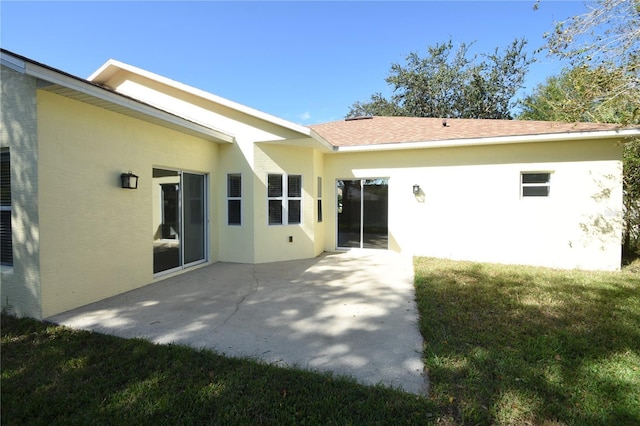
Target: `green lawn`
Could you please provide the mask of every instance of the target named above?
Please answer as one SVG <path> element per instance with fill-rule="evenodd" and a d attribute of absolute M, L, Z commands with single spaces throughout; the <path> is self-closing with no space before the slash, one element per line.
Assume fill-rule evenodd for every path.
<path fill-rule="evenodd" d="M 640 273 L 592 273 L 494 265 L 420 258 L 415 260 L 417 298 L 421 316 L 420 326 L 425 340 L 424 356 L 431 380 L 431 393 L 428 399 L 389 388 L 361 386 L 346 378 L 275 367 L 173 345 L 156 345 L 140 340 L 129 340 L 92 333 L 75 331 L 36 321 L 2 316 L 2 356 L 1 360 L 2 424 L 243 424 L 519 424 L 609 424 L 613 425 L 640 424 Z"/>
<path fill-rule="evenodd" d="M 420 258 L 415 261 L 417 298 L 421 315 L 421 330 L 425 341 L 424 358 L 432 383 L 432 398 L 439 406 L 438 416 L 450 415 L 458 422 L 469 424 L 517 424 L 640 425 L 640 274 L 628 271 L 617 273 L 594 273 L 514 266 L 503 266 Z"/>

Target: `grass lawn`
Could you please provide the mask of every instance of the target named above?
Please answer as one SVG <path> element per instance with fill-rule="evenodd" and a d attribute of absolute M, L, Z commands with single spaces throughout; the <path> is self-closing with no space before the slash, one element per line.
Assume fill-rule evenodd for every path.
<path fill-rule="evenodd" d="M 425 341 L 424 358 L 431 380 L 431 398 L 439 405 L 438 417 L 450 416 L 461 424 L 640 425 L 640 274 L 632 272 L 604 273 L 564 271 L 518 266 L 504 266 L 420 258 L 415 260 L 417 298 L 421 315 L 420 327 Z"/>
<path fill-rule="evenodd" d="M 424 357 L 431 381 L 431 393 L 428 399 L 389 388 L 361 386 L 348 379 L 325 374 L 281 368 L 172 345 L 160 345 L 68 329 L 36 321 L 2 316 L 1 417 L 2 425 L 23 424 L 336 424 L 576 424 L 640 424 L 640 273 L 592 273 L 448 261 L 420 258 L 415 260 L 416 294 L 421 316 L 420 327 L 425 340 Z"/>

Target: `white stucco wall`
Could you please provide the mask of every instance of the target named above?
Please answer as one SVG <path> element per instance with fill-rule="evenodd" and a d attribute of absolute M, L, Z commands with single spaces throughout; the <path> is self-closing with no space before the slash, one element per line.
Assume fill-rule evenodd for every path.
<path fill-rule="evenodd" d="M 613 141 L 582 141 L 414 150 L 328 155 L 325 160 L 325 176 L 332 177 L 333 197 L 326 200 L 326 251 L 335 249 L 336 210 L 335 179 L 389 177 L 389 249 L 407 254 L 491 262 L 538 265 L 551 267 L 614 270 L 620 267 L 620 242 L 622 225 L 621 148 Z M 521 198 L 520 193 L 520 172 L 551 172 L 551 195 L 547 198 Z M 418 198 L 412 194 L 413 184 L 419 184 L 423 192 Z"/>
<path fill-rule="evenodd" d="M 38 135 L 36 123 L 37 110 L 36 97 L 36 79 L 2 66 L 0 78 L 1 83 L 0 106 L 1 119 L 0 132 L 0 148 L 9 150 L 11 165 L 13 267 L 0 267 L 0 296 L 2 308 L 18 316 L 41 317 L 40 296 L 41 292 L 40 255 L 40 227 L 38 209 L 39 182 L 37 165 L 38 157 Z"/>

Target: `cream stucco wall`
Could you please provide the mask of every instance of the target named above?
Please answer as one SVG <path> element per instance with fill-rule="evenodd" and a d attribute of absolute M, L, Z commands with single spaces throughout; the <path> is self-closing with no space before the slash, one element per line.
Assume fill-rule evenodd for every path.
<path fill-rule="evenodd" d="M 310 225 L 314 222 L 307 217 L 303 226 L 280 226 L 280 233 L 275 232 L 273 227 L 266 228 L 266 196 L 264 192 L 264 183 L 267 173 L 283 171 L 282 166 L 265 166 L 265 159 L 269 155 L 264 153 L 271 145 L 265 143 L 264 148 L 256 148 L 256 143 L 299 140 L 303 143 L 310 143 L 312 139 L 301 134 L 297 131 L 216 102 L 203 93 L 197 94 L 191 93 L 192 88 L 179 88 L 180 84 L 175 82 L 168 83 L 124 70 L 120 70 L 102 83 L 117 91 L 163 109 L 234 136 L 234 144 L 221 144 L 217 171 L 219 179 L 218 186 L 218 204 L 222 207 L 217 222 L 219 234 L 219 259 L 223 261 L 255 263 L 292 258 L 310 257 L 315 253 L 320 253 L 324 244 L 323 238 L 314 239 L 315 228 Z M 316 170 L 319 156 L 312 147 L 300 151 L 289 145 L 274 149 L 283 158 L 292 158 L 290 164 L 300 171 L 303 164 L 310 168 L 305 173 L 304 186 L 308 198 L 313 191 L 311 172 Z M 226 180 L 229 173 L 239 173 L 242 177 L 242 225 L 228 225 L 226 209 Z M 313 213 L 311 200 L 304 198 L 304 213 Z M 295 239 L 293 244 L 288 243 L 289 234 Z M 274 248 L 282 246 L 283 238 L 286 242 L 281 251 Z"/>
<path fill-rule="evenodd" d="M 314 159 L 313 149 L 269 144 L 256 144 L 255 148 L 254 181 L 254 214 L 255 243 L 254 247 L 256 263 L 316 257 L 323 250 L 315 243 L 317 222 L 315 200 L 317 176 L 322 172 L 315 167 L 320 163 Z M 302 223 L 291 225 L 268 225 L 267 178 L 269 173 L 302 175 Z M 317 238 L 324 238 L 320 234 Z M 288 241 L 291 236 L 292 242 Z"/>
<path fill-rule="evenodd" d="M 0 78 L 1 85 L 0 104 L 1 123 L 0 128 L 0 149 L 9 150 L 11 170 L 13 267 L 0 266 L 0 297 L 2 308 L 18 316 L 41 317 L 40 231 L 38 204 L 39 183 L 37 170 L 38 152 L 38 135 L 36 123 L 37 112 L 36 93 L 36 79 L 2 66 Z"/>
<path fill-rule="evenodd" d="M 253 171 L 246 159 L 241 148 L 242 143 L 221 145 L 218 164 L 219 180 L 219 203 L 222 208 L 218 223 L 220 260 L 229 262 L 254 263 L 254 256 L 253 244 L 254 238 L 254 200 L 252 195 L 254 191 Z M 227 174 L 241 174 L 241 225 L 228 225 L 227 216 Z"/>
<path fill-rule="evenodd" d="M 39 150 L 38 167 L 42 293 L 42 316 L 46 316 L 145 285 L 153 282 L 153 240 L 154 234 L 152 172 L 153 167 L 182 170 L 208 174 L 210 179 L 209 208 L 211 223 L 217 223 L 219 207 L 213 201 L 218 199 L 218 186 L 216 170 L 218 148 L 217 144 L 40 90 L 38 96 L 38 118 Z M 130 171 L 140 176 L 138 190 L 120 189 L 120 173 Z M 217 260 L 218 236 L 213 225 L 210 230 L 210 260 Z"/>
<path fill-rule="evenodd" d="M 379 152 L 347 153 L 325 156 L 325 175 L 333 181 L 332 198 L 325 197 L 326 250 L 334 250 L 336 246 L 336 206 L 335 179 L 389 177 L 389 249 L 408 254 L 491 262 L 541 265 L 553 267 L 614 270 L 620 268 L 620 242 L 622 225 L 621 148 L 613 141 L 582 141 L 504 145 Z M 551 171 L 551 196 L 547 198 L 520 198 L 520 172 Z M 420 184 L 423 193 L 417 197 L 411 192 L 414 184 Z"/>

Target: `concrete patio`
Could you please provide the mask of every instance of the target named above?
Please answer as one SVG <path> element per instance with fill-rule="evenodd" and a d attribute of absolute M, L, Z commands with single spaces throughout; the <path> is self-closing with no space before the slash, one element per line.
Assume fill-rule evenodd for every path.
<path fill-rule="evenodd" d="M 219 262 L 162 280 L 142 288 L 47 318 L 48 321 L 72 327 L 125 337 L 141 337 L 157 343 L 176 343 L 198 348 L 207 348 L 229 356 L 255 358 L 271 364 L 335 373 L 354 377 L 360 383 L 370 385 L 379 383 L 400 388 L 410 393 L 423 394 L 428 393 L 428 379 L 423 372 L 422 351 L 422 338 L 419 331 L 411 259 L 389 251 L 374 250 L 324 254 L 313 259 L 251 265 Z"/>

